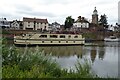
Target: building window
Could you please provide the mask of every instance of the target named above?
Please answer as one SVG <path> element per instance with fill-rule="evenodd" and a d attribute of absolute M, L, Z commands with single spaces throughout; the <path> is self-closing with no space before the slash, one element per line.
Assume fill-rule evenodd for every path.
<path fill-rule="evenodd" d="M 60 35 L 60 38 L 65 38 L 65 35 Z"/>
<path fill-rule="evenodd" d="M 46 25 L 45 28 L 46 30 Z"/>
<path fill-rule="evenodd" d="M 40 31 L 42 31 L 42 28 L 40 28 Z"/>

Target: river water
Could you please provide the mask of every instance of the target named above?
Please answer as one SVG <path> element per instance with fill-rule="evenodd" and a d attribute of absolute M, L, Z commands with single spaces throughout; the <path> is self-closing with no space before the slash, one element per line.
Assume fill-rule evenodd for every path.
<path fill-rule="evenodd" d="M 103 77 L 118 77 L 118 54 L 120 54 L 120 42 L 101 42 L 103 43 L 99 43 L 99 45 L 102 44 L 107 45 L 103 47 L 95 46 L 55 46 L 43 47 L 39 47 L 39 49 L 44 50 L 45 53 L 52 53 L 52 58 L 55 59 L 62 68 L 73 69 L 75 69 L 75 64 L 76 64 L 78 60 L 82 60 L 81 61 L 85 59 L 89 60 L 91 65 L 92 65 L 92 69 L 98 76 Z"/>

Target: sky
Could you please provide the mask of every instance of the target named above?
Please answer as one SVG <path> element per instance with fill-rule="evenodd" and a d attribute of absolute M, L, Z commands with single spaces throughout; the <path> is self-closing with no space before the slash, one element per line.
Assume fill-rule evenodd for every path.
<path fill-rule="evenodd" d="M 91 15 L 92 15 L 94 8 L 95 7 L 96 7 L 98 11 L 99 17 L 100 19 L 100 15 L 106 14 L 107 15 L 107 19 L 109 24 L 116 24 L 114 23 L 118 22 L 118 4 L 119 0 L 0 0 L 0 18 L 7 18 L 7 20 L 23 20 L 23 17 L 38 18 L 44 19 L 48 19 L 48 22 L 51 23 L 56 21 L 57 22 L 61 24 L 64 24 L 65 20 L 67 16 L 71 16 L 76 20 L 78 16 L 82 16 L 86 18 L 91 21 L 92 17 Z"/>

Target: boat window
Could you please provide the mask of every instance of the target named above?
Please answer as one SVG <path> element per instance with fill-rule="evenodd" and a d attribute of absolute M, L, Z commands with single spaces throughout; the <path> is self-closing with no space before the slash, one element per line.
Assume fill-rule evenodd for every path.
<path fill-rule="evenodd" d="M 65 42 L 68 43 L 68 41 Z"/>
<path fill-rule="evenodd" d="M 76 42 L 74 41 L 73 41 L 74 43 Z"/>
<path fill-rule="evenodd" d="M 74 36 L 74 38 L 78 38 L 78 36 Z"/>
<path fill-rule="evenodd" d="M 60 35 L 60 38 L 65 38 L 65 35 Z"/>
<path fill-rule="evenodd" d="M 59 43 L 61 42 L 60 40 Z"/>
<path fill-rule="evenodd" d="M 68 38 L 71 38 L 71 35 L 69 35 Z"/>
<path fill-rule="evenodd" d="M 41 35 L 38 37 L 43 38 L 47 38 L 47 35 Z"/>
<path fill-rule="evenodd" d="M 57 38 L 57 35 L 50 35 L 50 38 Z"/>
<path fill-rule="evenodd" d="M 52 44 L 52 41 L 51 42 Z"/>
<path fill-rule="evenodd" d="M 31 36 L 31 34 L 28 35 Z"/>
<path fill-rule="evenodd" d="M 41 42 L 44 43 L 44 41 Z"/>

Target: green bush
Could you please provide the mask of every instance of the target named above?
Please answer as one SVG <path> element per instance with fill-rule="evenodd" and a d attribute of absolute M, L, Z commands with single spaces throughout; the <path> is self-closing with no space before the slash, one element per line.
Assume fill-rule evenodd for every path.
<path fill-rule="evenodd" d="M 9 71 L 10 72 L 9 75 L 13 75 L 8 77 L 17 77 L 19 76 L 16 76 L 16 73 L 19 72 L 28 72 L 30 74 L 34 73 L 32 72 L 37 73 L 37 71 L 41 72 L 38 74 L 42 73 L 43 76 L 43 74 L 48 75 L 48 73 L 52 75 L 50 76 L 54 76 L 59 77 L 61 73 L 60 67 L 59 67 L 56 62 L 51 59 L 50 55 L 46 55 L 45 57 L 44 52 L 42 52 L 38 50 L 36 50 L 32 52 L 32 51 L 27 49 L 27 50 L 23 52 L 25 53 L 21 53 L 21 51 L 14 46 L 10 47 L 10 48 L 6 46 L 2 46 L 2 53 L 3 69 L 3 77 L 7 77 L 9 76 L 5 72 Z M 17 71 L 18 72 L 14 72 L 13 69 L 16 69 Z M 41 75 L 36 75 L 38 77 L 39 76 Z M 28 77 L 28 76 L 29 75 L 25 76 Z M 35 77 L 35 74 L 34 76 L 32 77 Z M 37 68 L 34 68 L 35 67 Z"/>
<path fill-rule="evenodd" d="M 93 33 L 84 33 L 83 36 L 84 37 L 87 39 L 97 39 L 97 34 Z"/>
<path fill-rule="evenodd" d="M 90 78 L 95 76 L 90 72 L 91 68 L 87 61 L 84 61 L 87 63 L 83 64 L 80 64 L 82 63 L 78 61 L 77 66 L 76 64 L 76 69 L 77 71 L 70 69 L 68 72 L 68 69 L 61 69 L 61 67 L 51 58 L 51 54 L 47 55 L 45 55 L 44 51 L 40 51 L 40 50 L 36 48 L 34 51 L 30 49 L 26 49 L 28 48 L 26 47 L 25 51 L 23 51 L 17 48 L 13 45 L 14 46 L 9 47 L 5 45 L 2 45 L 2 62 L 3 60 L 2 74 L 3 78 L 82 78 L 86 77 L 84 78 Z"/>

